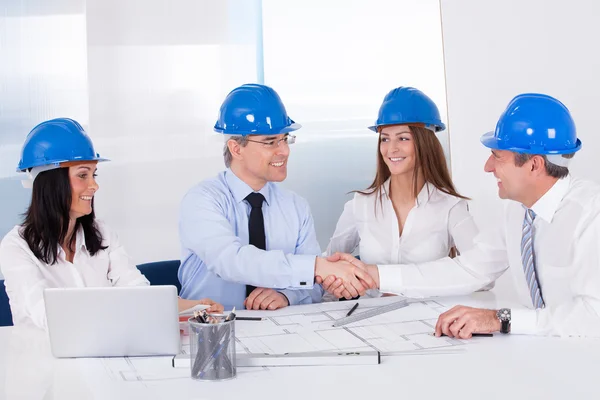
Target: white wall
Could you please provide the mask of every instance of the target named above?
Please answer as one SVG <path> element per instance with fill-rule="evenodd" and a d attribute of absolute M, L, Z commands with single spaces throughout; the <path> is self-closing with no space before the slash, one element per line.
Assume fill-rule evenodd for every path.
<path fill-rule="evenodd" d="M 284 185 L 305 197 L 311 206 L 318 238 L 323 249 L 327 246 L 345 202 L 351 198 L 350 191 L 364 189 L 372 182 L 375 173 L 378 136 L 366 128 L 376 120 L 379 107 L 385 95 L 393 88 L 400 86 L 414 86 L 424 91 L 438 104 L 442 115 L 442 121 L 446 119 L 445 93 L 439 0 L 326 0 L 263 0 L 264 80 L 280 93 L 292 117 L 304 127 L 296 133 L 299 141 L 292 147 L 289 165 L 289 175 Z M 437 135 L 446 149 L 447 130 Z"/>
<path fill-rule="evenodd" d="M 88 101 L 87 84 L 85 0 L 30 0 L 24 1 L 0 0 L 0 238 L 22 221 L 21 214 L 27 209 L 32 191 L 23 188 L 20 181 L 23 175 L 16 172 L 24 139 L 33 126 L 44 120 L 59 117 L 69 117 L 77 119 L 86 126 L 88 122 Z"/>
<path fill-rule="evenodd" d="M 179 258 L 178 215 L 180 199 L 191 186 L 223 169 L 222 137 L 212 131 L 220 104 L 230 90 L 246 82 L 264 82 L 279 91 L 291 116 L 303 126 L 292 149 L 288 179 L 283 184 L 308 199 L 312 209 L 320 244 L 326 246 L 350 190 L 365 188 L 373 179 L 376 161 L 377 136 L 366 128 L 373 123 L 384 95 L 394 87 L 407 85 L 421 88 L 437 102 L 445 121 L 445 97 L 439 0 L 322 0 L 177 0 L 27 0 L 13 4 L 12 0 L 0 0 L 0 55 L 8 55 L 0 63 L 0 191 L 0 237 L 18 222 L 31 193 L 20 188 L 14 171 L 24 137 L 34 125 L 43 120 L 60 116 L 73 117 L 82 123 L 94 141 L 97 151 L 112 162 L 99 164 L 98 179 L 101 188 L 95 199 L 97 215 L 116 231 L 135 263 Z M 447 144 L 447 132 L 438 135 Z"/>
<path fill-rule="evenodd" d="M 571 164 L 571 171 L 576 175 L 600 181 L 600 172 L 595 161 L 600 144 L 600 138 L 597 134 L 597 116 L 600 103 L 600 54 L 597 50 L 597 40 L 600 36 L 600 2 L 592 0 L 527 0 L 482 1 L 478 0 L 441 0 L 446 79 L 453 178 L 460 191 L 474 199 L 473 211 L 480 225 L 487 226 L 496 222 L 501 206 L 494 177 L 483 172 L 483 166 L 490 152 L 478 142 L 481 134 L 494 129 L 496 121 L 512 97 L 522 92 L 542 92 L 556 97 L 566 104 L 574 117 L 583 147 Z"/>
<path fill-rule="evenodd" d="M 163 0 L 87 0 L 87 8 L 90 122 L 90 133 L 98 150 L 113 161 L 99 165 L 98 180 L 101 188 L 96 198 L 97 215 L 118 233 L 123 244 L 136 263 L 179 258 L 178 216 L 179 204 L 186 191 L 198 182 L 214 175 L 224 167 L 222 154 L 223 140 L 212 131 L 221 101 L 231 89 L 244 83 L 256 81 L 258 24 L 260 12 L 259 1 Z"/>
<path fill-rule="evenodd" d="M 180 200 L 191 186 L 223 169 L 222 138 L 212 132 L 220 103 L 229 91 L 240 84 L 259 81 L 261 76 L 279 92 L 291 117 L 304 126 L 298 133 L 298 141 L 291 149 L 289 176 L 284 185 L 307 198 L 311 205 L 320 244 L 325 246 L 334 229 L 348 191 L 366 187 L 373 178 L 377 137 L 366 129 L 376 118 L 379 105 L 387 91 L 399 85 L 414 85 L 429 93 L 445 111 L 439 3 L 435 0 L 372 1 L 288 1 L 136 0 L 87 0 L 87 13 L 90 134 L 102 155 L 113 160 L 99 166 L 100 191 L 97 197 L 97 214 L 116 231 L 136 263 L 179 257 L 178 214 Z M 386 62 L 372 55 L 387 53 Z M 404 54 L 410 54 L 411 63 L 404 63 Z"/>

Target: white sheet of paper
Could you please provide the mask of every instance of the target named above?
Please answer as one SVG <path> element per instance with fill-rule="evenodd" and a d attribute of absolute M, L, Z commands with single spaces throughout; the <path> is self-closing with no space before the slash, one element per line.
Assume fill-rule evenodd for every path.
<path fill-rule="evenodd" d="M 181 316 L 185 316 L 190 315 L 188 316 L 193 316 L 194 311 L 199 311 L 207 309 L 211 306 L 208 305 L 199 304 L 192 307 L 183 311 L 179 312 L 180 317 Z"/>

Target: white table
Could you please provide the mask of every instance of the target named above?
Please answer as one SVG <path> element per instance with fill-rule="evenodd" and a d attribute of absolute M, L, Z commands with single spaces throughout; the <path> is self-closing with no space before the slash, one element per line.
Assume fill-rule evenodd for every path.
<path fill-rule="evenodd" d="M 212 383 L 194 381 L 170 367 L 170 358 L 159 357 L 134 360 L 146 370 L 139 378 L 127 359 L 55 359 L 51 356 L 46 334 L 40 331 L 18 328 L 0 328 L 0 399 L 177 399 L 316 399 L 320 398 L 351 399 L 381 397 L 400 399 L 568 399 L 597 399 L 600 395 L 596 384 L 600 369 L 600 339 L 530 337 L 498 334 L 493 338 L 477 338 L 468 351 L 456 354 L 421 355 L 384 357 L 380 366 L 305 367 L 254 368 L 238 369 L 237 379 Z M 440 299 L 444 305 L 463 304 L 497 308 L 499 305 L 492 292 L 478 293 L 468 297 Z"/>

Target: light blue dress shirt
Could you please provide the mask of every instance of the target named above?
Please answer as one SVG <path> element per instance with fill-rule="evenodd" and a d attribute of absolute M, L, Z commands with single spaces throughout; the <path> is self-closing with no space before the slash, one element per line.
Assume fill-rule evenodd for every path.
<path fill-rule="evenodd" d="M 264 218 L 266 242 L 266 251 L 249 244 L 248 221 L 251 209 L 245 197 L 254 191 L 230 170 L 226 170 L 214 178 L 202 182 L 188 191 L 181 203 L 179 229 L 182 251 L 182 261 L 178 275 L 182 286 L 181 297 L 187 299 L 209 298 L 223 304 L 227 310 L 234 306 L 242 310 L 248 284 L 258 287 L 274 288 L 282 292 L 288 298 L 290 305 L 320 302 L 324 291 L 319 284 L 313 286 L 315 258 L 321 251 L 316 236 L 313 219 L 307 202 L 301 197 L 270 182 L 259 191 L 265 198 L 262 208 Z"/>

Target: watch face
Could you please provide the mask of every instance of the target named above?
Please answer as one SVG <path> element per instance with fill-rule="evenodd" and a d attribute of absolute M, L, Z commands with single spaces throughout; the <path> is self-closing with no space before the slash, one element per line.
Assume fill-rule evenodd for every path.
<path fill-rule="evenodd" d="M 511 317 L 511 313 L 510 309 L 505 308 L 498 310 L 497 317 L 502 321 L 510 321 Z"/>

